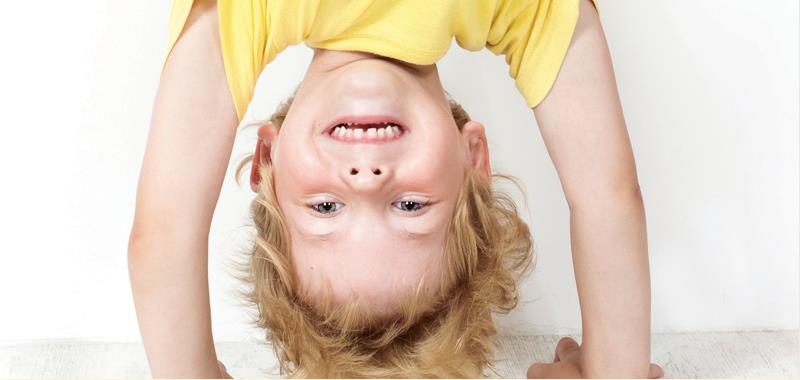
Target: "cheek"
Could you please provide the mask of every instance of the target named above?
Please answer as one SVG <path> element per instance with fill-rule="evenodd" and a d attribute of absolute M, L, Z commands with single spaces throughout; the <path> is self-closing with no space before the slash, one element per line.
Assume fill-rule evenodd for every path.
<path fill-rule="evenodd" d="M 460 182 L 463 175 L 464 159 L 453 146 L 456 142 L 449 142 L 445 144 L 431 144 L 417 151 L 413 156 L 413 160 L 406 162 L 405 169 L 409 178 L 415 178 L 420 185 L 425 185 L 437 187 L 443 190 L 451 188 L 455 186 Z"/>
<path fill-rule="evenodd" d="M 281 154 L 274 162 L 274 176 L 276 191 L 288 194 L 298 194 L 302 192 L 309 192 L 319 186 L 320 178 L 330 174 L 330 170 L 323 166 L 323 162 L 317 158 L 314 152 L 300 146 L 294 147 L 288 146 L 284 146 Z"/>
<path fill-rule="evenodd" d="M 307 175 L 296 175 L 296 173 L 308 173 L 315 174 L 321 172 L 323 169 L 320 164 L 320 160 L 316 159 L 312 152 L 305 151 L 301 148 L 300 148 L 290 150 L 291 153 L 286 153 L 282 154 L 279 160 L 275 162 L 275 166 L 276 172 L 284 176 L 290 176 L 293 178 L 293 182 L 299 182 L 310 177 Z"/>
<path fill-rule="evenodd" d="M 409 167 L 409 175 L 414 176 L 438 183 L 446 182 L 450 185 L 461 178 L 466 159 L 460 144 L 460 135 L 450 115 L 438 115 L 438 111 L 429 110 L 425 117 L 417 121 L 418 125 L 428 125 L 435 126 L 430 129 L 420 131 L 419 135 L 414 138 L 414 146 L 413 161 L 407 163 Z"/>

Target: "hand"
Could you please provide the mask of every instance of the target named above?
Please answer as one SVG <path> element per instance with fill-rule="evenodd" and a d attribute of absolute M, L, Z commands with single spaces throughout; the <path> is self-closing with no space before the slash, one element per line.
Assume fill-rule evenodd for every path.
<path fill-rule="evenodd" d="M 221 374 L 221 378 L 228 379 L 233 379 L 233 377 L 227 372 L 226 368 L 222 362 L 218 360 L 218 366 Z"/>
<path fill-rule="evenodd" d="M 574 339 L 567 337 L 563 337 L 558 341 L 555 352 L 555 357 L 553 363 L 535 363 L 530 366 L 527 371 L 527 378 L 583 378 L 580 366 L 580 347 Z M 663 368 L 651 362 L 647 378 L 651 379 L 660 378 L 664 375 Z"/>

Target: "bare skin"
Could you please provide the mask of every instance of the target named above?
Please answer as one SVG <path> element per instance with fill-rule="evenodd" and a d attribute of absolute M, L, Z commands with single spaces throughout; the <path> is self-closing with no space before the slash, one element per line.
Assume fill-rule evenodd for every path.
<path fill-rule="evenodd" d="M 216 6 L 215 1 L 196 1 L 185 28 L 167 61 L 156 95 L 148 138 L 137 190 L 136 211 L 129 241 L 128 257 L 130 278 L 140 330 L 152 376 L 158 378 L 217 378 L 221 376 L 212 337 L 208 280 L 208 236 L 213 214 L 230 157 L 238 122 L 224 72 L 219 46 Z"/>
<path fill-rule="evenodd" d="M 280 130 L 268 122 L 259 128 L 260 143 L 256 147 L 261 158 L 254 163 L 254 174 L 262 160 L 272 167 L 276 197 L 290 232 L 293 265 L 301 294 L 312 300 L 319 299 L 327 277 L 335 303 L 341 304 L 358 299 L 377 316 L 388 316 L 396 313 L 401 295 L 413 293 L 424 274 L 427 278 L 422 293 L 432 298 L 442 272 L 441 259 L 448 226 L 462 185 L 465 167 L 472 166 L 490 180 L 489 154 L 484 129 L 479 122 L 469 121 L 458 130 L 434 65 L 416 66 L 368 53 L 317 49 Z M 335 136 L 329 131 L 343 119 L 350 120 L 365 116 L 394 119 L 402 129 L 402 134 L 378 138 L 387 128 L 346 129 L 348 133 L 359 132 L 361 137 Z"/>
<path fill-rule="evenodd" d="M 528 378 L 581 378 L 585 375 L 581 370 L 581 347 L 574 339 L 567 337 L 562 337 L 557 344 L 554 358 L 552 363 L 536 363 L 530 366 L 526 374 Z M 650 379 L 663 377 L 663 369 L 658 365 L 651 363 L 647 377 Z"/>
<path fill-rule="evenodd" d="M 570 226 L 573 263 L 582 317 L 582 339 L 580 360 L 576 363 L 582 377 L 646 377 L 650 372 L 650 284 L 645 215 L 643 201 L 638 181 L 633 153 L 624 119 L 609 51 L 599 17 L 590 1 L 581 0 L 579 17 L 570 46 L 557 78 L 547 97 L 533 110 L 547 149 L 559 176 L 570 210 Z M 546 376 L 558 376 L 564 365 L 540 366 Z M 659 366 L 654 374 L 663 373 Z"/>
<path fill-rule="evenodd" d="M 238 122 L 223 68 L 218 33 L 216 1 L 196 0 L 183 32 L 168 59 L 156 95 L 150 129 L 137 191 L 136 212 L 129 243 L 129 272 L 140 330 L 153 377 L 221 378 L 230 376 L 217 358 L 212 337 L 207 272 L 209 229 L 231 153 Z M 555 377 L 578 373 L 582 377 L 645 377 L 649 374 L 649 278 L 643 208 L 633 159 L 605 40 L 597 16 L 588 0 L 581 0 L 581 15 L 573 42 L 556 82 L 545 100 L 533 110 L 549 153 L 558 172 L 571 212 L 573 259 L 583 319 L 583 342 L 579 359 L 547 364 L 542 371 L 528 374 Z M 328 52 L 345 64 L 356 62 L 355 55 Z M 474 139 L 465 139 L 464 148 L 473 145 Z M 466 162 L 482 165 L 466 155 Z M 265 138 L 276 131 L 265 128 Z M 480 140 L 482 132 L 472 136 Z"/>

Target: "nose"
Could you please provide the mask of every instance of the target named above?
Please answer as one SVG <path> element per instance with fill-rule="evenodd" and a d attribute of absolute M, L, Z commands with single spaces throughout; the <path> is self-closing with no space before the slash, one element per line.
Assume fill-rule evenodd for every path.
<path fill-rule="evenodd" d="M 345 182 L 349 184 L 355 191 L 369 192 L 379 190 L 388 180 L 391 176 L 392 172 L 388 166 L 384 165 L 356 165 L 350 165 L 345 167 L 343 174 Z"/>

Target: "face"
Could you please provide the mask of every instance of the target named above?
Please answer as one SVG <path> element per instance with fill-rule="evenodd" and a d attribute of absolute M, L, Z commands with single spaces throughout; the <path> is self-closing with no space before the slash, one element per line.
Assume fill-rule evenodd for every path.
<path fill-rule="evenodd" d="M 301 293 L 307 296 L 319 295 L 327 278 L 334 301 L 338 303 L 359 299 L 380 315 L 395 311 L 399 297 L 415 290 L 419 281 L 425 276 L 424 293 L 431 294 L 436 288 L 443 265 L 443 250 L 447 230 L 464 178 L 465 166 L 474 165 L 489 175 L 488 156 L 483 126 L 471 121 L 459 132 L 434 66 L 415 66 L 366 53 L 318 51 L 279 131 L 269 124 L 262 126 L 258 134 L 270 144 L 262 147 L 271 162 L 277 199 L 291 233 L 292 263 Z"/>

